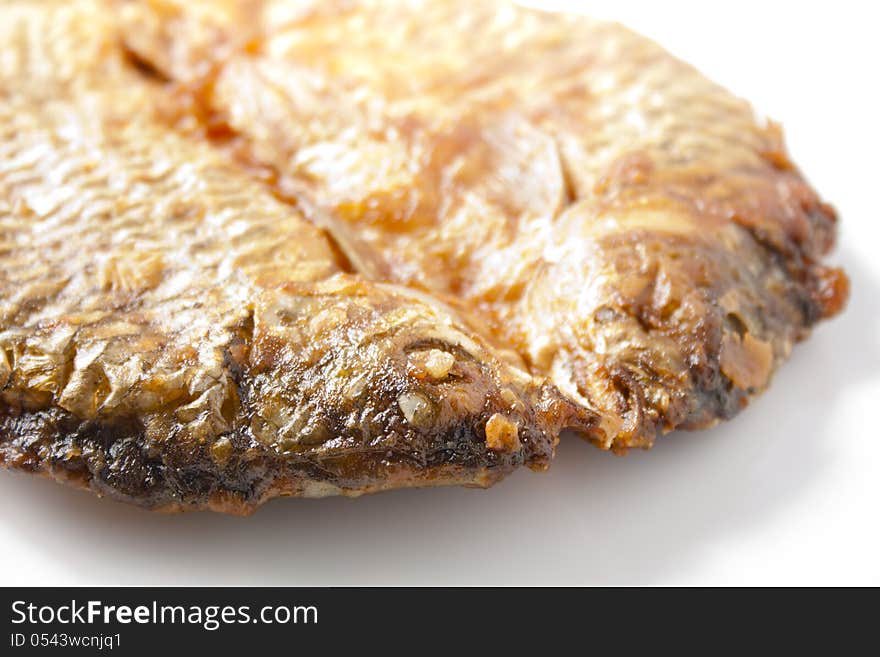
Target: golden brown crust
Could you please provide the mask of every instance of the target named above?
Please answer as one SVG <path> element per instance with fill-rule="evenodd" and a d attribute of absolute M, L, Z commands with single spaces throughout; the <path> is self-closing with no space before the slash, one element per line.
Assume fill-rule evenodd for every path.
<path fill-rule="evenodd" d="M 773 371 L 818 319 L 838 313 L 846 297 L 846 276 L 820 263 L 834 241 L 836 216 L 808 185 L 787 156 L 779 127 L 757 121 L 750 107 L 646 39 L 618 26 L 573 16 L 536 12 L 496 2 L 239 2 L 232 0 L 213 13 L 214 3 L 134 3 L 121 21 L 132 48 L 179 84 L 178 124 L 220 135 L 240 159 L 269 169 L 274 186 L 377 257 L 370 270 L 453 301 L 522 357 L 535 375 L 547 376 L 575 401 L 604 415 L 604 447 L 650 447 L 658 431 L 703 426 L 734 414 L 768 383 Z"/>
<path fill-rule="evenodd" d="M 505 361 L 446 308 L 421 294 L 353 275 L 325 234 L 209 145 L 178 135 L 154 118 L 152 108 L 164 91 L 132 69 L 108 28 L 92 29 L 102 14 L 92 2 L 26 5 L 19 25 L 64 18 L 69 35 L 77 35 L 92 59 L 81 58 L 79 75 L 26 78 L 33 56 L 46 56 L 42 31 L 30 28 L 20 45 L 21 61 L 3 70 L 0 86 L 0 463 L 82 483 L 96 492 L 152 508 L 219 508 L 245 511 L 276 495 L 357 494 L 385 488 L 451 482 L 483 486 L 521 465 L 544 467 L 552 454 L 558 432 L 577 416 L 587 429 L 594 421 L 548 386 Z M 486 441 L 486 423 L 501 413 L 519 428 L 517 448 L 498 453 Z M 425 376 L 410 367 L 423 360 L 437 376 Z"/>
<path fill-rule="evenodd" d="M 839 312 L 846 298 L 846 277 L 820 262 L 834 242 L 836 218 L 787 158 L 778 127 L 757 122 L 749 107 L 646 39 L 614 25 L 487 2 L 324 2 L 267 0 L 13 1 L 4 6 L 0 76 L 0 463 L 88 487 L 97 493 L 161 510 L 211 509 L 245 514 L 272 496 L 354 495 L 397 487 L 440 484 L 488 485 L 519 466 L 546 467 L 560 430 L 567 427 L 614 451 L 651 446 L 658 432 L 704 426 L 733 415 L 768 384 L 775 369 L 816 321 Z"/>

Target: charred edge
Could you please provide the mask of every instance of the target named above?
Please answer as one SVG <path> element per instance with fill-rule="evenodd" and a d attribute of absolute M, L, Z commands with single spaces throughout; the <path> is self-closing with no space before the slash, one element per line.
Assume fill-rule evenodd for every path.
<path fill-rule="evenodd" d="M 100 495 L 146 508 L 182 510 L 213 509 L 245 514 L 272 496 L 305 494 L 313 484 L 348 496 L 393 487 L 454 483 L 484 487 L 523 464 L 538 468 L 548 462 L 553 443 L 543 433 L 530 430 L 523 433 L 524 450 L 498 454 L 487 449 L 480 428 L 484 424 L 482 415 L 469 416 L 440 432 L 407 441 L 408 450 L 357 448 L 345 453 L 286 455 L 254 442 L 245 425 L 224 436 L 234 444 L 234 454 L 224 465 L 213 462 L 206 445 L 178 440 L 174 431 L 160 444 L 149 439 L 144 424 L 137 418 L 114 418 L 86 422 L 58 408 L 15 415 L 0 412 L 0 464 L 87 488 Z M 229 508 L 216 502 L 223 499 Z"/>

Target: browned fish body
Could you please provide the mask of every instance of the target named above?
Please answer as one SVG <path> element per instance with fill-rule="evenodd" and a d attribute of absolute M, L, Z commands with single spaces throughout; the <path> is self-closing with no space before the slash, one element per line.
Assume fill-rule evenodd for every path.
<path fill-rule="evenodd" d="M 207 508 L 243 514 L 274 495 L 354 494 L 410 485 L 488 485 L 519 465 L 545 466 L 562 426 L 593 421 L 554 391 L 502 359 L 437 303 L 399 287 L 372 283 L 345 271 L 339 255 L 325 235 L 209 145 L 182 137 L 155 120 L 150 109 L 162 92 L 126 64 L 102 12 L 92 3 L 23 3 L 4 8 L 18 38 L 13 56 L 4 59 L 0 92 L 0 463 L 84 485 L 99 493 L 157 509 Z M 48 39 L 59 33 L 78 46 L 77 72 L 71 76 L 34 57 L 52 53 Z"/>
<path fill-rule="evenodd" d="M 748 106 L 648 40 L 621 27 L 574 16 L 538 12 L 491 1 L 230 1 L 224 2 L 135 2 L 120 12 L 127 43 L 147 63 L 181 84 L 179 122 L 230 144 L 244 162 L 268 167 L 278 188 L 313 208 L 312 219 L 332 226 L 348 226 L 364 250 L 379 258 L 372 271 L 454 301 L 480 315 L 500 341 L 519 352 L 535 376 L 547 376 L 574 401 L 603 415 L 602 446 L 618 449 L 651 446 L 657 431 L 701 427 L 733 415 L 768 384 L 773 371 L 818 319 L 838 313 L 846 297 L 846 276 L 820 262 L 834 242 L 836 218 L 788 160 L 778 126 L 759 123 Z"/>
<path fill-rule="evenodd" d="M 388 2 L 21 0 L 1 4 L 0 44 L 0 463 L 66 480 L 148 508 L 220 510 L 244 514 L 271 496 L 353 494 L 413 485 L 489 485 L 518 466 L 544 467 L 565 427 L 616 451 L 651 445 L 657 431 L 702 426 L 733 414 L 767 385 L 773 371 L 818 319 L 838 312 L 846 297 L 846 277 L 820 262 L 834 241 L 835 217 L 787 159 L 777 127 L 757 124 L 750 108 L 650 42 L 618 26 L 487 2 Z"/>

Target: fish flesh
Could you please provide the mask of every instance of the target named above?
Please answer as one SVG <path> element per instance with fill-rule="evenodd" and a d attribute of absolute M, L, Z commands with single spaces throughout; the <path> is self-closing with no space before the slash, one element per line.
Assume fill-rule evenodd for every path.
<path fill-rule="evenodd" d="M 816 321 L 841 311 L 848 290 L 844 273 L 821 262 L 834 240 L 836 217 L 789 161 L 777 125 L 758 123 L 749 107 L 649 41 L 617 25 L 490 2 L 403 2 L 4 0 L 0 52 L 0 462 L 156 510 L 206 509 L 245 514 L 274 496 L 352 495 L 406 486 L 491 484 L 518 467 L 546 468 L 562 430 L 571 430 L 609 450 L 649 447 L 660 432 L 701 427 L 733 415 L 768 384 L 772 373 Z"/>

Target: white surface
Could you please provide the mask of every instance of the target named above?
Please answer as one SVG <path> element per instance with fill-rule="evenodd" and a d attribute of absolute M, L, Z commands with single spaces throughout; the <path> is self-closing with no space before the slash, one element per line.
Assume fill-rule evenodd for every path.
<path fill-rule="evenodd" d="M 739 2 L 617 2 L 551 3 L 579 7 L 603 17 L 615 17 L 656 39 L 784 124 L 795 160 L 842 215 L 841 245 L 835 257 L 851 274 L 853 291 L 849 310 L 841 317 L 818 328 L 812 340 L 798 347 L 767 393 L 738 418 L 712 431 L 668 436 L 652 451 L 618 458 L 573 439 L 565 440 L 549 473 L 520 472 L 489 491 L 450 489 L 394 492 L 361 499 L 283 500 L 271 503 L 248 520 L 207 514 L 170 516 L 154 515 L 20 474 L 0 472 L 0 553 L 4 560 L 0 584 L 696 584 L 880 584 L 880 433 L 875 414 L 880 412 L 880 215 L 875 201 L 880 197 L 880 112 L 876 68 L 880 59 L 873 3 Z"/>

